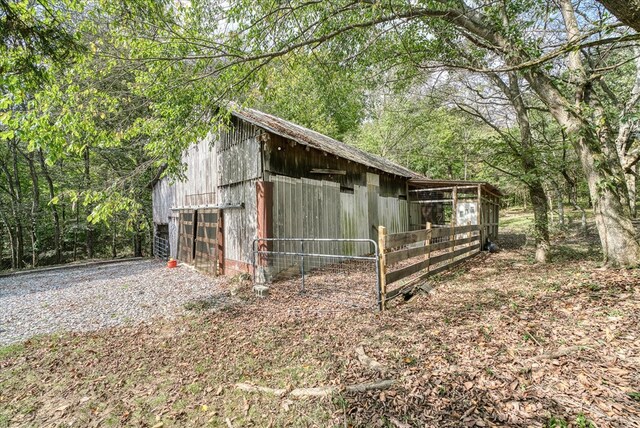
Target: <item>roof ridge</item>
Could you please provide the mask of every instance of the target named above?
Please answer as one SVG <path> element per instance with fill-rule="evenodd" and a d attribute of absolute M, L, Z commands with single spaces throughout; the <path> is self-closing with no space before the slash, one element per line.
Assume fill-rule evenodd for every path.
<path fill-rule="evenodd" d="M 412 178 L 427 178 L 386 158 L 365 151 L 359 148 L 288 120 L 276 116 L 250 107 L 243 107 L 233 101 L 231 112 L 235 116 L 250 122 L 259 127 L 265 128 L 269 131 L 295 141 L 301 144 L 325 151 L 344 158 L 379 170 L 387 173 Z"/>

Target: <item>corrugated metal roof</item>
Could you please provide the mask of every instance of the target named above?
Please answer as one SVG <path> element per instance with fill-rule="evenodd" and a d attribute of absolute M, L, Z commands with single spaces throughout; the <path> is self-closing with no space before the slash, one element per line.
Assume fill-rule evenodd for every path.
<path fill-rule="evenodd" d="M 475 181 L 455 180 L 435 179 L 431 179 L 423 177 L 416 177 L 409 180 L 409 184 L 423 189 L 447 187 L 462 186 L 480 185 L 490 192 L 498 196 L 503 196 L 502 192 L 498 188 L 487 182 Z"/>
<path fill-rule="evenodd" d="M 270 132 L 304 145 L 374 168 L 387 173 L 409 178 L 424 178 L 423 176 L 386 159 L 366 152 L 317 132 L 269 114 L 256 110 L 233 105 L 231 113 L 236 117 L 251 123 Z"/>

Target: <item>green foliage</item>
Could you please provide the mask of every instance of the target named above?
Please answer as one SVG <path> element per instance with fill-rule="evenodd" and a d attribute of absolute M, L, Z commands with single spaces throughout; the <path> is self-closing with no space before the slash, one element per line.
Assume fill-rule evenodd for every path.
<path fill-rule="evenodd" d="M 582 413 L 577 416 L 577 417 L 575 421 L 577 428 L 596 428 L 595 424 L 591 421 L 583 414 Z"/>
<path fill-rule="evenodd" d="M 340 140 L 358 127 L 363 116 L 365 105 L 365 86 L 359 73 L 339 67 L 317 53 L 313 53 L 308 56 L 286 57 L 277 61 L 271 66 L 262 70 L 260 80 L 250 95 L 255 101 L 251 104 L 260 109 Z"/>
<path fill-rule="evenodd" d="M 547 423 L 547 428 L 568 428 L 569 426 L 567 422 L 562 418 L 555 417 L 551 417 Z"/>
<path fill-rule="evenodd" d="M 0 84 L 19 80 L 24 85 L 32 84 L 32 80 L 40 81 L 47 78 L 47 72 L 50 62 L 61 64 L 67 63 L 83 50 L 83 46 L 79 42 L 72 18 L 82 7 L 81 3 L 74 0 L 60 0 L 56 1 L 42 0 L 35 2 L 24 0 L 1 0 L 0 5 L 0 63 L 1 77 Z"/>
<path fill-rule="evenodd" d="M 374 114 L 373 118 L 362 125 L 358 132 L 351 135 L 347 141 L 365 150 L 396 161 L 418 172 L 431 177 L 458 179 L 475 177 L 481 170 L 476 161 L 475 145 L 489 133 L 483 125 L 448 108 L 422 100 L 403 99 L 399 98 L 383 104 Z"/>

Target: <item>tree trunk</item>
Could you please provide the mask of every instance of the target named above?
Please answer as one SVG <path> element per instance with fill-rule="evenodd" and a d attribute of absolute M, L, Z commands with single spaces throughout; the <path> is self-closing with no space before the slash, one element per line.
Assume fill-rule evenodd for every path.
<path fill-rule="evenodd" d="M 529 193 L 532 203 L 534 214 L 534 229 L 536 248 L 535 258 L 537 263 L 545 263 L 548 261 L 548 257 L 550 246 L 550 242 L 548 226 L 548 208 L 546 195 L 544 189 L 539 181 L 529 186 Z"/>
<path fill-rule="evenodd" d="M 86 224 L 85 237 L 86 253 L 88 258 L 90 259 L 94 257 L 94 233 L 93 226 L 88 220 Z M 89 147 L 87 146 L 84 152 L 84 180 L 85 190 L 89 190 L 91 184 L 90 169 L 90 158 Z M 87 214 L 90 214 L 92 210 L 92 206 L 90 204 L 87 208 Z"/>
<path fill-rule="evenodd" d="M 117 256 L 117 249 L 116 244 L 117 230 L 114 218 L 114 223 L 112 229 L 112 241 L 111 243 L 112 257 L 114 260 Z"/>
<path fill-rule="evenodd" d="M 16 255 L 15 240 L 14 235 L 12 232 L 12 227 L 9 225 L 8 220 L 4 212 L 0 211 L 0 214 L 8 234 L 10 250 L 11 262 L 11 268 L 14 269 L 16 268 Z"/>
<path fill-rule="evenodd" d="M 565 217 L 564 206 L 563 193 L 561 188 L 555 180 L 550 180 L 553 187 L 556 199 L 556 204 L 558 216 L 558 224 L 559 228 L 564 229 L 566 225 L 565 222 Z"/>
<path fill-rule="evenodd" d="M 134 241 L 134 256 L 137 257 L 142 257 L 142 235 L 141 233 L 139 224 L 137 224 L 135 228 Z"/>
<path fill-rule="evenodd" d="M 596 224 L 602 245 L 605 261 L 614 266 L 621 266 L 634 267 L 640 265 L 640 245 L 637 240 L 635 230 L 631 220 L 630 207 L 626 201 L 628 196 L 621 168 L 613 163 L 606 165 L 601 164 L 597 166 L 590 148 L 595 144 L 600 144 L 598 140 L 588 142 L 589 136 L 578 139 L 577 149 L 586 177 L 592 199 Z M 623 181 L 621 186 L 616 186 L 614 183 Z M 595 135 L 590 138 L 595 140 Z M 617 180 L 618 176 L 622 180 Z"/>
<path fill-rule="evenodd" d="M 12 205 L 16 223 L 15 227 L 16 243 L 16 266 L 18 269 L 24 267 L 24 231 L 22 221 L 22 191 L 19 174 L 18 159 L 17 148 L 17 144 L 14 140 L 11 145 L 12 153 L 12 165 L 14 193 L 15 193 Z"/>
<path fill-rule="evenodd" d="M 520 86 L 517 75 L 511 71 L 508 75 L 508 84 L 504 83 L 497 75 L 491 76 L 509 99 L 515 111 L 520 133 L 519 150 L 514 149 L 515 155 L 519 156 L 522 167 L 527 178 L 526 182 L 534 213 L 534 229 L 536 248 L 536 263 L 547 263 L 550 246 L 547 197 L 542 182 L 533 151 L 533 143 L 528 112 Z"/>
<path fill-rule="evenodd" d="M 22 153 L 27 162 L 28 165 L 32 183 L 32 199 L 30 228 L 30 232 L 32 252 L 32 267 L 38 266 L 39 258 L 39 254 L 38 225 L 38 220 L 40 209 L 40 196 L 39 181 L 32 152 L 27 154 Z"/>
<path fill-rule="evenodd" d="M 73 260 L 76 261 L 77 259 L 78 240 L 79 218 L 79 211 L 78 202 L 74 202 L 75 218 L 75 224 L 73 236 Z"/>
<path fill-rule="evenodd" d="M 629 196 L 629 200 L 632 219 L 637 217 L 637 164 L 631 167 L 631 173 L 625 173 L 625 177 Z"/>
<path fill-rule="evenodd" d="M 640 32 L 640 0 L 597 0 L 601 3 L 614 15 L 622 22 L 639 32 Z"/>
<path fill-rule="evenodd" d="M 595 131 L 591 122 L 581 117 L 578 112 L 570 108 L 556 87 L 541 73 L 534 71 L 524 71 L 525 76 L 536 92 L 545 103 L 556 120 L 565 130 L 571 141 L 578 156 L 589 187 L 590 198 L 594 208 L 597 229 L 602 243 L 605 262 L 615 266 L 640 266 L 640 243 L 636 240 L 632 223 L 624 175 L 617 154 L 604 149 Z M 610 155 L 615 155 L 616 159 L 611 160 Z M 596 166 L 595 158 L 599 159 Z"/>
<path fill-rule="evenodd" d="M 48 203 L 50 208 L 54 225 L 54 243 L 56 258 L 56 263 L 62 263 L 61 233 L 61 228 L 59 215 L 57 205 L 52 203 Z M 40 165 L 44 176 L 47 182 L 50 201 L 55 198 L 55 191 L 54 184 L 46 164 L 42 150 L 40 148 L 39 154 Z"/>

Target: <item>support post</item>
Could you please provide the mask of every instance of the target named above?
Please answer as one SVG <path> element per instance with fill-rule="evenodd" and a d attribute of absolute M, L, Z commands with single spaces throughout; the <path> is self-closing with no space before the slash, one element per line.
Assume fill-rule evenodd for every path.
<path fill-rule="evenodd" d="M 217 219 L 216 242 L 216 247 L 218 270 L 218 275 L 225 275 L 225 264 L 224 241 L 224 219 L 223 210 L 219 209 L 217 212 Z"/>
<path fill-rule="evenodd" d="M 304 240 L 300 239 L 300 247 L 301 261 L 300 265 L 301 275 L 301 293 L 305 293 L 305 285 L 304 258 Z"/>
<path fill-rule="evenodd" d="M 386 247 L 385 249 L 387 231 L 385 226 L 378 226 L 378 245 L 380 256 L 379 279 L 380 305 L 380 311 L 384 311 L 386 308 L 386 275 L 387 271 L 386 260 Z"/>
<path fill-rule="evenodd" d="M 258 240 L 256 249 L 259 253 L 253 267 L 256 270 L 253 272 L 254 280 L 256 280 L 256 275 L 259 282 L 267 281 L 267 273 L 269 261 L 264 252 L 268 251 L 272 249 L 272 242 L 260 239 L 273 237 L 272 228 L 273 183 L 265 181 L 256 181 L 256 188 L 257 226 L 257 236 Z"/>
<path fill-rule="evenodd" d="M 495 228 L 495 232 L 494 230 L 496 240 L 498 239 L 499 231 L 499 220 L 500 202 L 500 198 L 497 196 L 495 196 L 495 224 L 496 222 Z"/>
<path fill-rule="evenodd" d="M 427 221 L 426 228 L 428 231 L 428 235 L 427 233 L 428 238 L 425 242 L 425 244 L 428 247 L 425 256 L 426 260 L 430 260 L 431 247 L 432 237 L 432 223 Z M 430 261 L 427 265 L 426 269 L 427 273 L 430 269 Z"/>

